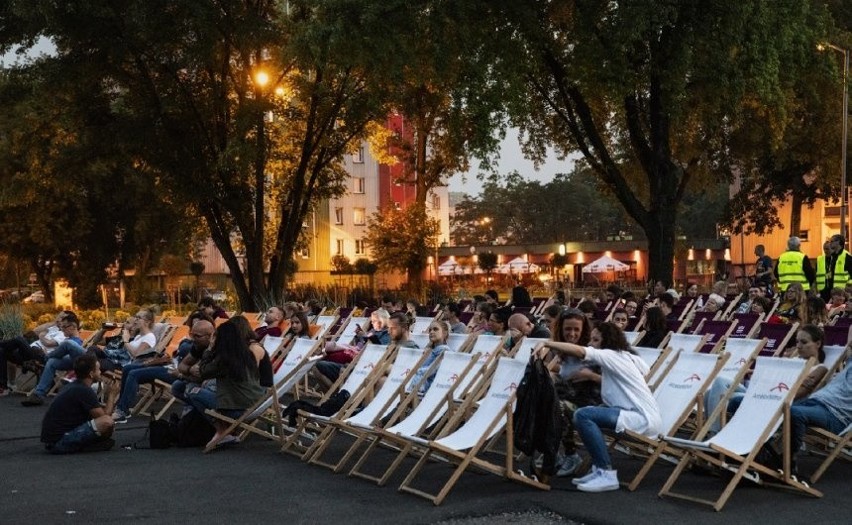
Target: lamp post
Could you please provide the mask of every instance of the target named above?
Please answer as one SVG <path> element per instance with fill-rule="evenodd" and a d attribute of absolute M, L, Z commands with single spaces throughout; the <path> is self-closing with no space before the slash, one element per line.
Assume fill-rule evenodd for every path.
<path fill-rule="evenodd" d="M 829 43 L 820 43 L 817 48 L 822 51 L 828 48 L 843 54 L 843 92 L 842 115 L 842 126 L 841 175 L 841 226 L 840 231 L 845 241 L 847 238 L 848 230 L 846 221 L 847 207 L 847 190 L 846 186 L 847 162 L 847 144 L 848 122 L 848 84 L 849 62 L 849 50 L 834 45 Z"/>

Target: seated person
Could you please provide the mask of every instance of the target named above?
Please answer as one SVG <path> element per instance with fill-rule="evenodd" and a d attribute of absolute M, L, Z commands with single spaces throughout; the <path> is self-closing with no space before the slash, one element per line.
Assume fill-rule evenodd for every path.
<path fill-rule="evenodd" d="M 627 311 L 623 308 L 616 308 L 612 315 L 612 323 L 614 324 L 623 331 L 625 331 L 628 325 L 629 321 L 629 317 Z"/>
<path fill-rule="evenodd" d="M 285 344 L 289 344 L 293 339 L 300 338 L 311 339 L 310 328 L 309 322 L 304 312 L 301 311 L 294 314 L 290 319 L 290 326 L 286 333 L 282 334 L 285 340 Z"/>
<path fill-rule="evenodd" d="M 195 409 L 202 414 L 209 408 L 215 408 L 215 378 L 207 381 L 202 380 L 199 373 L 201 362 L 210 346 L 215 329 L 213 319 L 197 319 L 192 326 L 189 339 L 182 341 L 178 351 L 184 353 L 185 357 L 179 363 L 176 371 L 172 372 L 174 379 L 171 390 L 174 397 L 184 402 L 188 405 L 187 411 Z"/>
<path fill-rule="evenodd" d="M 354 359 L 358 352 L 369 342 L 380 344 L 389 344 L 391 340 L 389 329 L 389 323 L 390 315 L 387 310 L 381 308 L 371 313 L 371 329 L 365 333 L 360 328 L 356 331 L 356 335 L 350 345 L 329 341 L 325 346 L 323 359 L 319 361 L 311 372 L 312 376 L 319 381 L 324 388 L 329 388 L 338 378 L 343 367 Z"/>
<path fill-rule="evenodd" d="M 425 349 L 429 354 L 426 359 L 414 374 L 408 387 L 409 390 L 420 383 L 420 392 L 425 392 L 431 385 L 436 373 L 437 368 L 433 369 L 431 374 L 421 383 L 421 381 L 437 359 L 450 348 L 446 344 L 449 333 L 449 324 L 445 321 L 433 321 L 430 325 L 428 329 L 429 342 Z"/>
<path fill-rule="evenodd" d="M 450 301 L 443 309 L 443 319 L 449 323 L 452 333 L 462 334 L 467 333 L 467 327 L 464 323 L 460 321 L 459 316 L 461 310 L 458 304 Z"/>
<path fill-rule="evenodd" d="M 267 335 L 274 337 L 278 337 L 282 335 L 282 331 L 280 327 L 285 315 L 284 311 L 281 307 L 275 306 L 270 306 L 265 314 L 263 323 L 254 330 L 257 340 L 260 341 Z"/>
<path fill-rule="evenodd" d="M 105 451 L 114 447 L 114 441 L 111 437 L 114 427 L 113 419 L 107 414 L 112 408 L 117 392 L 117 385 L 113 382 L 106 382 L 107 400 L 105 408 L 101 405 L 92 387 L 93 383 L 101 381 L 99 362 L 93 354 L 78 356 L 72 364 L 77 380 L 64 387 L 48 409 L 42 421 L 41 440 L 45 445 L 46 450 L 53 454 L 65 454 L 90 451 Z"/>
<path fill-rule="evenodd" d="M 65 339 L 49 354 L 36 388 L 20 403 L 24 406 L 35 406 L 42 405 L 48 392 L 54 383 L 56 372 L 60 370 L 69 370 L 73 368 L 74 359 L 83 354 L 82 341 L 79 336 L 79 320 L 75 314 L 65 315 L 60 323 Z"/>
<path fill-rule="evenodd" d="M 776 310 L 775 314 L 769 322 L 774 322 L 786 324 L 790 324 L 802 321 L 801 316 L 806 308 L 806 302 L 807 296 L 801 283 L 795 282 L 789 284 L 782 298 L 781 303 Z"/>
<path fill-rule="evenodd" d="M 198 303 L 196 311 L 200 312 L 206 317 L 216 320 L 217 318 L 226 319 L 230 318 L 227 314 L 212 297 L 203 297 Z M 190 323 L 190 319 L 187 319 L 187 324 Z"/>
<path fill-rule="evenodd" d="M 56 348 L 65 338 L 59 325 L 65 317 L 74 312 L 66 311 L 60 311 L 54 320 L 38 326 L 29 334 L 0 341 L 0 398 L 9 395 L 9 374 L 8 363 L 12 363 L 22 368 L 27 362 L 32 361 L 44 362 L 45 352 Z M 34 337 L 35 341 L 30 342 Z M 26 338 L 32 336 L 29 340 Z"/>

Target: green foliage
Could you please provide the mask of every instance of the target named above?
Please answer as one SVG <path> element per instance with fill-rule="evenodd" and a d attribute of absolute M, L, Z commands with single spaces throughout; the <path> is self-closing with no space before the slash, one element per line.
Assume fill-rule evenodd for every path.
<path fill-rule="evenodd" d="M 381 210 L 369 218 L 366 238 L 377 266 L 384 270 L 407 272 L 409 281 L 415 281 L 419 279 L 425 267 L 428 256 L 434 252 L 440 230 L 438 221 L 427 216 L 423 210 L 415 206 L 410 206 L 402 211 L 392 207 Z"/>
<path fill-rule="evenodd" d="M 22 308 L 19 304 L 13 303 L 2 303 L 0 306 L 0 339 L 5 340 L 22 335 L 26 329 L 26 325 Z"/>
<path fill-rule="evenodd" d="M 490 251 L 478 254 L 478 264 L 479 268 L 483 270 L 486 274 L 490 274 L 497 266 L 498 256 L 494 253 Z"/>
<path fill-rule="evenodd" d="M 344 255 L 336 255 L 331 258 L 332 273 L 341 274 L 351 274 L 353 269 L 352 264 L 349 259 L 349 258 Z"/>
<path fill-rule="evenodd" d="M 358 274 L 367 275 L 372 275 L 376 273 L 379 267 L 373 262 L 368 259 L 363 258 L 359 258 L 354 261 L 353 267 L 354 273 Z"/>

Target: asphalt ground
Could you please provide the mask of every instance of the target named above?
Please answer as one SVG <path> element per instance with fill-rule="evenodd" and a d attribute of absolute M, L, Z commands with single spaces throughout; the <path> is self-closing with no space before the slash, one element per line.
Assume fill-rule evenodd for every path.
<path fill-rule="evenodd" d="M 738 488 L 720 514 L 707 507 L 670 499 L 658 499 L 657 493 L 672 469 L 667 465 L 655 466 L 638 490 L 591 494 L 576 491 L 567 478 L 555 480 L 551 491 L 540 491 L 487 474 L 470 471 L 463 476 L 443 504 L 437 508 L 429 501 L 395 490 L 413 462 L 406 463 L 385 488 L 305 463 L 290 455 L 280 453 L 276 444 L 254 437 L 241 444 L 203 456 L 199 449 L 123 449 L 120 445 L 141 440 L 145 436 L 146 421 L 137 417 L 118 427 L 115 437 L 118 446 L 110 452 L 59 456 L 47 455 L 39 441 L 40 422 L 47 407 L 24 408 L 19 395 L 0 399 L 0 524 L 65 523 L 336 523 L 484 524 L 607 523 L 752 523 L 793 524 L 848 523 L 852 514 L 850 462 L 838 461 L 817 484 L 825 496 L 819 499 L 747 483 Z M 720 478 L 685 473 L 681 489 L 698 489 L 705 497 L 719 493 L 724 485 Z M 426 467 L 417 486 L 434 490 L 450 475 L 447 465 L 435 464 Z M 615 466 L 623 472 L 636 472 L 638 461 L 615 454 Z M 800 472 L 811 473 L 819 463 L 817 457 L 800 458 Z M 334 442 L 329 458 L 352 441 L 344 437 Z M 390 457 L 387 451 L 380 451 L 373 457 L 382 463 Z"/>

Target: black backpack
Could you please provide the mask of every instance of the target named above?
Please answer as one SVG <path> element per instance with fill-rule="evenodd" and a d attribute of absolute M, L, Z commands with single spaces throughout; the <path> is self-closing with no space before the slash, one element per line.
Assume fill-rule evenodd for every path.
<path fill-rule="evenodd" d="M 196 410 L 191 410 L 182 417 L 172 414 L 170 422 L 173 430 L 174 438 L 176 445 L 180 448 L 205 446 L 215 435 L 215 429 L 211 423 L 201 413 Z"/>

